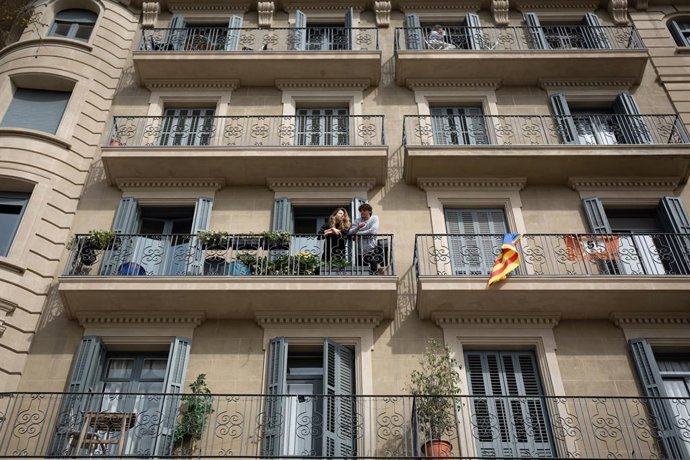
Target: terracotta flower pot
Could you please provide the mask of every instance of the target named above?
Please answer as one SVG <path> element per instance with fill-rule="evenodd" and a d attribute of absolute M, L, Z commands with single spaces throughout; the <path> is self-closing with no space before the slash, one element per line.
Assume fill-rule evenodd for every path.
<path fill-rule="evenodd" d="M 450 442 L 445 440 L 438 439 L 434 439 L 430 441 L 427 441 L 421 448 L 423 455 L 428 458 L 450 458 L 452 450 L 452 446 Z"/>

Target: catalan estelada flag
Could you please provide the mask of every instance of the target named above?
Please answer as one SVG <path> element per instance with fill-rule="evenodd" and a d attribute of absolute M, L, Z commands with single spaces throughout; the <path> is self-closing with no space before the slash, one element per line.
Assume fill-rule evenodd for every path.
<path fill-rule="evenodd" d="M 520 257 L 516 246 L 522 235 L 518 233 L 506 233 L 503 238 L 503 242 L 501 248 L 501 254 L 496 258 L 487 287 L 488 288 L 497 282 L 505 279 L 507 275 L 519 266 L 520 262 Z"/>

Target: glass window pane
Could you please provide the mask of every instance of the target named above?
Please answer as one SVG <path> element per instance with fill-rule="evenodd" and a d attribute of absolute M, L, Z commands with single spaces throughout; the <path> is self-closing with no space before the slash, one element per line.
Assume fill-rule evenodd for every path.
<path fill-rule="evenodd" d="M 60 37 L 66 37 L 68 36 L 71 25 L 72 24 L 60 22 L 56 22 L 55 27 L 55 28 L 52 35 Z"/>
<path fill-rule="evenodd" d="M 8 204 L 0 204 L 0 255 L 6 255 L 8 251 L 21 217 L 23 206 L 20 206 Z"/>
<path fill-rule="evenodd" d="M 131 375 L 133 364 L 133 359 L 110 359 L 108 362 L 108 367 L 106 375 L 106 379 L 129 379 Z"/>
<path fill-rule="evenodd" d="M 163 388 L 163 381 L 159 382 L 141 382 L 138 387 L 138 392 L 146 394 L 157 393 L 164 393 Z"/>
<path fill-rule="evenodd" d="M 143 364 L 141 376 L 142 379 L 159 379 L 163 380 L 165 376 L 167 361 L 166 359 L 145 359 Z"/>
<path fill-rule="evenodd" d="M 87 41 L 88 40 L 93 29 L 93 25 L 89 24 L 82 24 L 80 25 L 79 25 L 77 30 L 75 34 L 75 38 L 85 41 Z"/>

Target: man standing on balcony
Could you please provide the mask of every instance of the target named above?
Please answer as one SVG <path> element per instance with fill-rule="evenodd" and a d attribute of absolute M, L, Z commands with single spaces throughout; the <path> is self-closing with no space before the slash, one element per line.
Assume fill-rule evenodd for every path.
<path fill-rule="evenodd" d="M 347 235 L 353 236 L 357 235 L 356 240 L 359 255 L 365 263 L 369 264 L 371 274 L 377 274 L 383 267 L 379 268 L 379 262 L 383 262 L 383 251 L 378 251 L 377 242 L 377 236 L 379 229 L 379 220 L 377 216 L 373 215 L 373 208 L 368 203 L 364 203 L 358 207 L 360 218 L 355 219 Z"/>

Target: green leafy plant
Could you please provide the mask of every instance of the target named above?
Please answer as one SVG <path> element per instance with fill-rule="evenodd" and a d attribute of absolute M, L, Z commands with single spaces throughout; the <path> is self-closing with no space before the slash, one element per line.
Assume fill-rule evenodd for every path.
<path fill-rule="evenodd" d="M 286 245 L 290 243 L 291 237 L 291 233 L 283 231 L 267 231 L 260 233 L 261 238 L 262 237 L 272 245 Z"/>
<path fill-rule="evenodd" d="M 230 234 L 224 231 L 210 230 L 204 231 L 198 231 L 197 236 L 198 240 L 203 244 L 208 247 L 224 248 L 228 245 L 230 238 Z"/>
<path fill-rule="evenodd" d="M 411 395 L 415 396 L 417 421 L 422 432 L 428 434 L 430 439 L 441 439 L 444 434 L 456 425 L 456 398 L 451 397 L 460 393 L 460 377 L 457 369 L 459 368 L 457 361 L 452 356 L 449 349 L 437 340 L 430 338 L 420 363 L 420 367 L 410 374 L 410 382 L 407 388 Z"/>
<path fill-rule="evenodd" d="M 35 11 L 33 2 L 26 0 L 4 0 L 0 5 L 0 48 L 6 45 L 12 40 L 17 39 L 23 30 L 27 27 L 31 27 L 37 35 L 39 32 L 39 28 L 48 25 L 40 21 L 40 15 Z"/>
<path fill-rule="evenodd" d="M 113 241 L 115 237 L 115 233 L 111 231 L 97 230 L 91 230 L 84 240 L 82 247 L 85 248 L 98 250 L 102 250 L 107 248 L 109 244 Z"/>
<path fill-rule="evenodd" d="M 194 450 L 194 443 L 202 438 L 208 415 L 214 412 L 212 407 L 213 403 L 210 390 L 205 382 L 206 374 L 199 374 L 194 382 L 188 384 L 192 394 L 186 394 L 181 397 L 180 419 L 175 428 L 173 436 L 173 443 L 175 447 L 192 442 L 192 450 Z"/>
<path fill-rule="evenodd" d="M 331 258 L 330 262 L 330 266 L 331 270 L 336 271 L 342 271 L 350 267 L 350 262 L 345 258 L 336 256 Z"/>

